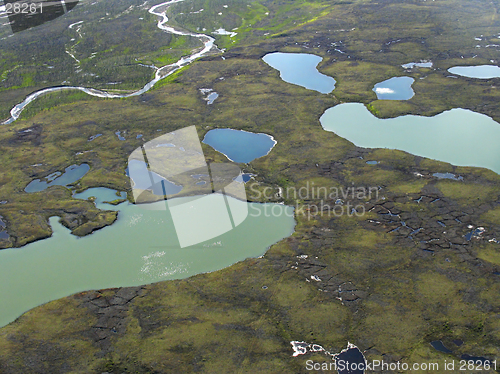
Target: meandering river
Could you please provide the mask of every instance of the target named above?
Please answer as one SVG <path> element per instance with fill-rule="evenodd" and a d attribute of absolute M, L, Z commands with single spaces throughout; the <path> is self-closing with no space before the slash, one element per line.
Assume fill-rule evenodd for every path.
<path fill-rule="evenodd" d="M 200 51 L 192 53 L 191 55 L 183 57 L 173 64 L 167 65 L 157 69 L 154 79 L 149 82 L 141 89 L 129 94 L 115 94 L 105 91 L 96 89 L 77 86 L 59 86 L 43 89 L 32 93 L 22 102 L 16 105 L 10 112 L 11 117 L 1 124 L 9 124 L 17 120 L 24 109 L 28 105 L 39 97 L 52 92 L 67 90 L 79 90 L 93 96 L 105 98 L 123 98 L 141 95 L 149 90 L 160 80 L 168 76 L 197 59 L 205 55 L 214 48 L 218 49 L 214 42 L 215 39 L 207 35 L 181 31 L 166 25 L 168 18 L 165 13 L 168 6 L 186 0 L 173 0 L 153 6 L 148 12 L 161 18 L 157 23 L 158 28 L 172 34 L 189 36 L 197 38 L 203 42 L 204 46 Z"/>

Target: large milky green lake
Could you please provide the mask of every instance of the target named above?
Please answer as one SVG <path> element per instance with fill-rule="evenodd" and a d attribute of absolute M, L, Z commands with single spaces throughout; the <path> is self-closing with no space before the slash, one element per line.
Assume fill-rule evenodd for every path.
<path fill-rule="evenodd" d="M 196 274 L 218 270 L 250 257 L 257 257 L 264 254 L 269 246 L 292 234 L 295 225 L 293 208 L 278 204 L 267 204 L 249 203 L 230 198 L 232 206 L 248 204 L 248 216 L 240 225 L 218 237 L 181 249 L 169 210 L 147 210 L 136 205 L 125 202 L 116 207 L 100 202 L 114 200 L 118 197 L 110 190 L 100 188 L 85 191 L 79 198 L 99 196 L 97 206 L 102 209 L 119 210 L 119 218 L 114 224 L 81 238 L 71 235 L 69 230 L 60 224 L 57 217 L 51 217 L 50 222 L 53 229 L 52 237 L 29 244 L 21 248 L 13 248 L 0 251 L 0 270 L 3 280 L 0 284 L 0 326 L 4 326 L 28 310 L 41 304 L 85 290 L 141 285 L 165 280 L 185 278 Z M 204 202 L 210 208 L 211 201 L 217 201 L 215 194 Z M 190 209 L 189 198 L 178 198 L 184 200 L 186 209 Z"/>

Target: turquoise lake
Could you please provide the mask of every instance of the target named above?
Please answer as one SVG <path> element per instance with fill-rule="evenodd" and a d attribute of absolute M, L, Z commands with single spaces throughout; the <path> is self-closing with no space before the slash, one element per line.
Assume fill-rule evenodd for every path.
<path fill-rule="evenodd" d="M 33 180 L 26 186 L 25 191 L 29 193 L 38 192 L 42 191 L 53 185 L 67 186 L 67 185 L 75 182 L 84 176 L 90 169 L 88 164 L 84 163 L 80 165 L 72 165 L 66 168 L 64 173 L 58 172 L 53 173 L 48 176 L 44 178 L 46 180 L 37 179 Z"/>
<path fill-rule="evenodd" d="M 219 152 L 223 153 L 230 160 L 239 163 L 248 163 L 257 158 L 267 155 L 277 142 L 271 136 L 261 133 L 253 133 L 239 130 L 229 129 L 214 129 L 207 132 L 202 142 L 207 144 Z"/>
<path fill-rule="evenodd" d="M 320 73 L 317 69 L 317 65 L 322 61 L 321 57 L 312 54 L 300 53 L 285 53 L 277 52 L 268 54 L 263 57 L 263 61 L 280 72 L 280 76 L 283 81 L 297 85 L 326 94 L 334 90 L 336 81 L 333 78 Z"/>
<path fill-rule="evenodd" d="M 257 257 L 265 253 L 269 246 L 292 234 L 295 225 L 293 208 L 278 204 L 261 204 L 244 202 L 228 197 L 231 206 L 241 206 L 248 209 L 248 216 L 240 225 L 220 236 L 185 248 L 180 248 L 170 211 L 166 210 L 146 210 L 136 205 L 125 202 L 115 207 L 101 202 L 114 200 L 118 198 L 114 191 L 103 188 L 94 188 L 75 196 L 79 198 L 97 197 L 97 206 L 102 209 L 119 211 L 118 220 L 112 225 L 81 238 L 71 235 L 69 231 L 59 223 L 57 217 L 49 218 L 53 233 L 52 237 L 29 244 L 21 248 L 11 248 L 0 251 L 0 272 L 5 281 L 0 284 L 0 298 L 7 301 L 0 303 L 0 326 L 4 326 L 28 310 L 46 302 L 86 290 L 141 285 L 164 280 L 185 278 L 196 274 L 218 270 L 250 257 Z M 204 197 L 205 207 L 217 213 L 218 207 L 211 202 L 217 202 L 217 193 Z M 174 199 L 187 210 L 198 197 Z M 150 205 L 165 205 L 164 201 Z"/>
<path fill-rule="evenodd" d="M 492 65 L 482 65 L 478 66 L 458 66 L 447 69 L 450 73 L 466 77 L 481 79 L 485 79 L 498 78 L 500 77 L 500 67 Z"/>
<path fill-rule="evenodd" d="M 410 77 L 394 77 L 379 83 L 375 84 L 373 90 L 376 94 L 378 99 L 383 100 L 407 100 L 414 96 L 414 92 L 411 86 L 414 82 L 414 79 Z"/>
<path fill-rule="evenodd" d="M 500 125 L 488 116 L 464 109 L 453 109 L 431 117 L 408 115 L 390 119 L 380 119 L 372 115 L 364 105 L 359 103 L 344 103 L 328 109 L 321 117 L 320 121 L 324 129 L 333 132 L 360 147 L 373 148 L 386 148 L 402 150 L 412 154 L 451 163 L 455 165 L 484 167 L 500 174 Z"/>

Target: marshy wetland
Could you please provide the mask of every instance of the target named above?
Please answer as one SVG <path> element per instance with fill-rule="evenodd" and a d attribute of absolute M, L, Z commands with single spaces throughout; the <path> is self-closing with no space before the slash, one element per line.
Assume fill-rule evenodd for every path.
<path fill-rule="evenodd" d="M 201 141 L 209 130 L 226 128 L 268 134 L 278 141 L 270 153 L 246 164 L 242 172 L 255 175 L 245 186 L 249 201 L 282 203 L 295 206 L 295 233 L 272 246 L 261 258 L 250 258 L 218 271 L 148 285 L 81 292 L 34 308 L 0 330 L 0 369 L 7 373 L 72 370 L 86 372 L 215 372 L 306 372 L 306 360 L 331 361 L 324 354 L 311 352 L 293 358 L 290 340 L 308 341 L 338 353 L 352 341 L 368 360 L 432 362 L 470 357 L 499 358 L 500 337 L 498 320 L 500 215 L 499 210 L 500 176 L 487 168 L 460 166 L 393 149 L 365 148 L 321 127 L 320 116 L 330 108 L 343 107 L 344 103 L 362 103 L 361 115 L 375 115 L 379 121 L 409 115 L 433 118 L 457 107 L 500 121 L 500 102 L 495 79 L 449 78 L 451 66 L 488 64 L 496 58 L 494 48 L 477 48 L 468 31 L 475 28 L 488 37 L 496 37 L 500 24 L 493 15 L 498 5 L 488 1 L 382 2 L 263 1 L 251 4 L 243 1 L 206 2 L 185 0 L 170 20 L 194 31 L 238 28 L 236 36 L 218 35 L 215 42 L 226 52 L 207 56 L 175 74 L 144 95 L 115 101 L 59 92 L 33 102 L 15 123 L 0 127 L 1 164 L 0 213 L 10 238 L 0 240 L 9 253 L 23 250 L 22 245 L 51 235 L 49 217 L 57 216 L 74 233 L 85 234 L 116 220 L 116 211 L 98 209 L 91 201 L 75 199 L 69 189 L 57 185 L 35 193 L 23 192 L 28 183 L 75 164 L 88 163 L 90 170 L 73 187 L 79 192 L 98 186 L 130 192 L 130 182 L 125 173 L 128 155 L 147 140 L 195 124 Z M 288 53 L 312 53 L 322 58 L 317 71 L 336 79 L 335 89 L 327 95 L 282 81 L 278 72 L 260 59 L 273 51 Z M 333 216 L 312 211 L 311 205 L 334 204 L 337 199 L 295 198 L 280 192 L 313 185 L 331 188 L 377 187 L 378 194 L 360 201 L 348 195 L 342 203 L 364 204 L 365 216 Z M 402 74 L 404 63 L 432 60 L 433 67 L 416 67 L 403 74 L 416 80 L 412 86 L 415 96 L 408 100 L 378 100 L 373 85 Z M 227 157 L 202 143 L 207 162 L 227 162 Z M 212 88 L 220 96 L 209 106 L 199 89 Z M 120 225 L 120 213 L 115 223 L 81 239 L 69 238 L 82 242 Z M 2 103 L 27 94 L 27 86 L 12 90 Z M 440 341 L 452 354 L 438 351 L 429 343 Z M 96 253 L 94 261 L 105 271 L 104 260 Z M 439 178 L 434 174 L 461 176 L 462 180 Z M 55 225 L 59 233 L 67 235 L 68 229 Z M 114 132 L 126 133 L 121 142 Z M 89 136 L 103 134 L 89 142 Z"/>

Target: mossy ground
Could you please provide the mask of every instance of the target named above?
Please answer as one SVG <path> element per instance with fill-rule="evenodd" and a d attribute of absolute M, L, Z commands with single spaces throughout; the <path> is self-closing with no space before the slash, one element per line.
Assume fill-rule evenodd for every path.
<path fill-rule="evenodd" d="M 449 1 L 421 3 L 381 2 L 337 2 L 311 16 L 317 20 L 264 39 L 256 35 L 227 52 L 223 61 L 218 55 L 204 59 L 143 96 L 122 100 L 78 100 L 1 128 L 1 198 L 11 202 L 0 207 L 0 211 L 14 234 L 43 237 L 45 216 L 53 207 L 77 204 L 62 187 L 28 195 L 22 191 L 31 178 L 46 175 L 74 163 L 89 162 L 92 170 L 78 183 L 78 190 L 101 185 L 127 191 L 129 187 L 124 171 L 128 154 L 143 142 L 176 129 L 196 124 L 200 139 L 210 128 L 225 127 L 268 133 L 279 142 L 269 155 L 241 167 L 256 174 L 257 192 L 266 187 L 301 187 L 313 182 L 326 186 L 380 186 L 377 198 L 362 201 L 371 211 L 362 217 L 336 217 L 319 214 L 297 214 L 296 233 L 272 247 L 262 259 L 249 259 L 217 272 L 145 286 L 139 296 L 121 307 L 119 319 L 126 328 L 115 333 L 109 327 L 101 340 L 91 337 L 101 314 L 84 307 L 81 294 L 55 301 L 34 309 L 0 331 L 0 366 L 6 373 L 33 373 L 49 364 L 53 372 L 132 372 L 305 373 L 305 360 L 325 358 L 316 354 L 292 358 L 291 339 L 317 343 L 336 353 L 350 341 L 365 351 L 367 358 L 410 362 L 442 362 L 464 353 L 499 358 L 500 337 L 498 290 L 498 244 L 487 240 L 500 235 L 498 175 L 479 168 L 461 168 L 397 151 L 360 149 L 336 135 L 322 130 L 318 119 L 325 109 L 342 101 L 362 101 L 383 117 L 409 113 L 431 115 L 456 106 L 474 109 L 499 119 L 496 80 L 481 81 L 447 78 L 445 69 L 458 61 L 477 62 L 490 58 L 490 49 L 474 47 L 474 33 L 492 35 L 498 20 L 489 16 L 498 3 Z M 326 57 L 319 70 L 336 78 L 338 87 L 332 94 L 322 95 L 281 81 L 277 73 L 259 59 L 264 53 L 276 50 L 312 52 Z M 371 88 L 377 82 L 399 73 L 414 76 L 416 96 L 409 101 L 388 103 L 376 100 Z M 43 129 L 38 143 L 14 141 L 17 131 L 39 123 Z M 430 58 L 440 70 L 402 71 L 400 64 Z M 453 356 L 435 351 L 428 342 L 441 339 L 450 348 L 454 338 L 466 342 L 454 350 Z M 469 224 L 486 227 L 483 239 L 464 240 Z M 210 106 L 204 101 L 198 88 L 213 88 L 221 96 Z M 463 181 L 438 180 L 431 175 L 436 172 L 455 172 L 465 177 Z M 202 147 L 209 161 L 224 161 L 224 157 L 206 145 Z M 39 222 L 28 223 L 13 216 L 21 209 Z M 407 226 L 424 229 L 412 237 L 400 223 L 404 219 Z M 98 299 L 112 300 L 118 290 L 107 290 Z M 330 43 L 341 41 L 344 54 L 334 51 Z M 388 210 L 399 213 L 399 219 L 382 216 Z M 315 198 L 299 201 L 300 206 L 319 202 Z M 88 211 L 93 210 L 90 202 L 77 202 Z M 118 141 L 116 130 L 121 130 L 127 141 Z M 88 138 L 98 132 L 104 134 L 89 143 Z M 366 165 L 365 160 L 380 160 L 378 165 Z M 49 327 L 41 326 L 39 320 L 51 323 Z M 43 163 L 39 170 L 28 165 Z M 49 362 L 35 361 L 49 356 Z"/>

